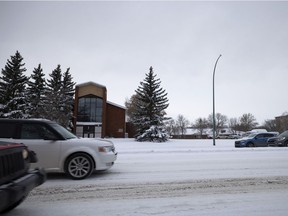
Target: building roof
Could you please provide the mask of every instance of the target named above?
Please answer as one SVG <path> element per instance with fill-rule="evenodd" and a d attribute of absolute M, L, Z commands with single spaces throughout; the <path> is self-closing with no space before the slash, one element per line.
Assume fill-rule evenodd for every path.
<path fill-rule="evenodd" d="M 113 106 L 115 106 L 119 108 L 127 110 L 126 109 L 126 107 L 119 105 L 109 101 L 107 101 L 107 104 L 109 104 Z"/>
<path fill-rule="evenodd" d="M 106 88 L 106 86 L 100 84 L 90 81 L 88 82 L 83 83 L 75 85 L 79 87 L 91 85 L 97 86 L 102 88 Z"/>
<path fill-rule="evenodd" d="M 283 116 L 278 116 L 274 118 L 276 119 L 284 119 L 288 118 L 288 115 L 281 115 Z"/>

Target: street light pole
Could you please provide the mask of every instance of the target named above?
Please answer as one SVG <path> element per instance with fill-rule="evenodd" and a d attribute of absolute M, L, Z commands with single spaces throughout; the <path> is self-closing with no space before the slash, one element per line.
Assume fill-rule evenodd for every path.
<path fill-rule="evenodd" d="M 222 55 L 220 54 L 215 63 L 214 69 L 213 72 L 213 146 L 215 146 L 215 132 L 216 128 L 215 123 L 215 92 L 214 87 L 215 87 L 214 83 L 215 77 L 215 72 L 217 64 L 219 59 Z"/>

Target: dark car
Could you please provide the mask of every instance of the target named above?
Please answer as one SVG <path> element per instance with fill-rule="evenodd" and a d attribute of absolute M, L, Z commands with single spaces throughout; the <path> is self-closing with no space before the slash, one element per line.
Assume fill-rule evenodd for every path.
<path fill-rule="evenodd" d="M 249 136 L 241 138 L 241 139 L 235 141 L 235 147 L 266 147 L 268 146 L 267 141 L 270 138 L 275 137 L 280 133 L 274 132 L 264 132 L 262 133 L 258 133 L 250 134 Z"/>
<path fill-rule="evenodd" d="M 268 142 L 268 146 L 280 146 L 287 147 L 288 145 L 288 130 L 286 131 L 285 131 L 276 137 L 275 137 L 268 139 L 267 144 Z"/>
<path fill-rule="evenodd" d="M 44 171 L 37 169 L 30 169 L 30 163 L 35 163 L 37 160 L 35 153 L 29 150 L 25 145 L 21 144 L 8 142 L 4 142 L 0 141 L 0 201 L 0 213 L 8 212 L 19 205 L 28 195 L 31 190 L 36 187 L 44 183 L 46 178 Z"/>

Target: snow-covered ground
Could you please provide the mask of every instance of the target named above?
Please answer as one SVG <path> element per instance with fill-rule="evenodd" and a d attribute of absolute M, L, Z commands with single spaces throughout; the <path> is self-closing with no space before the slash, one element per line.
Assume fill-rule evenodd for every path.
<path fill-rule="evenodd" d="M 161 216 L 222 215 L 278 215 L 287 215 L 288 209 L 288 148 L 248 148 L 238 149 L 234 148 L 234 140 L 216 140 L 216 146 L 212 145 L 212 140 L 171 140 L 165 143 L 142 143 L 136 142 L 132 139 L 112 139 L 119 154 L 115 165 L 109 171 L 93 174 L 90 178 L 79 181 L 74 181 L 61 174 L 50 174 L 47 181 L 39 187 L 33 190 L 29 197 L 17 208 L 7 215 L 20 216 L 72 216 L 76 215 L 87 216 L 139 216 L 154 215 Z"/>

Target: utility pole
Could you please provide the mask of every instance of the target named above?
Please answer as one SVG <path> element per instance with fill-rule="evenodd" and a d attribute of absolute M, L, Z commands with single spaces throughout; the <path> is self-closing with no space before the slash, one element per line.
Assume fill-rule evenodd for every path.
<path fill-rule="evenodd" d="M 214 90 L 215 86 L 215 72 L 217 64 L 219 59 L 222 55 L 220 54 L 215 63 L 215 64 L 213 72 L 213 146 L 215 146 L 215 132 L 216 128 L 215 121 L 215 88 Z"/>

